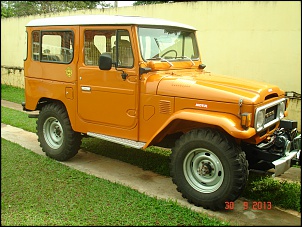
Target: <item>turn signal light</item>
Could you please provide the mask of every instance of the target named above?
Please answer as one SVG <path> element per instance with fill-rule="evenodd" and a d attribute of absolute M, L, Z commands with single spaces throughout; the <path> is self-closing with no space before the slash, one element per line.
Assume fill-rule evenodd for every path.
<path fill-rule="evenodd" d="M 242 113 L 241 116 L 241 126 L 245 129 L 249 128 L 251 125 L 252 114 L 250 113 Z"/>

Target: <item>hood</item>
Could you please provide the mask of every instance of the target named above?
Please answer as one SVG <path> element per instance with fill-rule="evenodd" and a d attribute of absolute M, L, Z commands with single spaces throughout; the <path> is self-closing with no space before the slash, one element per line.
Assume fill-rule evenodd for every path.
<path fill-rule="evenodd" d="M 208 72 L 201 72 L 197 70 L 193 72 L 188 70 L 180 70 L 182 71 L 164 72 L 157 72 L 146 79 L 146 90 L 155 89 L 153 92 L 159 95 L 165 95 L 170 96 L 204 100 L 237 103 L 239 99 L 243 98 L 246 104 L 255 104 L 263 102 L 266 98 L 276 97 L 284 94 L 284 91 L 277 86 L 272 84 L 234 77 L 210 73 Z"/>

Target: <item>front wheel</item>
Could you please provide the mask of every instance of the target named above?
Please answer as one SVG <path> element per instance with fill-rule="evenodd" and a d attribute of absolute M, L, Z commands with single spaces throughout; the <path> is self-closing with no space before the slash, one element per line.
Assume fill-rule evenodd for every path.
<path fill-rule="evenodd" d="M 77 132 L 73 131 L 69 119 L 65 106 L 59 103 L 52 103 L 45 105 L 41 110 L 37 122 L 37 130 L 38 140 L 43 151 L 49 157 L 59 161 L 65 161 L 75 156 L 80 148 L 81 142 L 81 134 Z"/>
<path fill-rule="evenodd" d="M 222 133 L 212 129 L 208 128 L 191 131 L 183 135 L 176 143 L 174 148 L 172 148 L 170 168 L 171 176 L 173 181 L 177 186 L 177 190 L 191 203 L 197 206 L 201 206 L 207 209 L 216 210 L 224 209 L 226 203 L 235 201 L 241 194 L 246 184 L 248 176 L 248 162 L 246 161 L 245 154 L 239 147 Z"/>

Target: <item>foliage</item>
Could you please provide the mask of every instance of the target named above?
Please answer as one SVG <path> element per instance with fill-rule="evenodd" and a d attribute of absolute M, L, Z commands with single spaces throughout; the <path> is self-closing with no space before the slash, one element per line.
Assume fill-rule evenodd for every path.
<path fill-rule="evenodd" d="M 104 1 L 1 1 L 1 18 L 18 17 L 51 13 L 56 13 L 66 11 L 74 11 L 88 9 L 104 8 L 113 7 L 113 5 Z M 182 2 L 197 2 L 195 1 L 135 1 L 132 6 L 155 4 L 169 3 Z"/>
<path fill-rule="evenodd" d="M 135 1 L 133 4 L 133 6 L 143 5 L 156 4 L 168 3 L 183 2 L 197 2 L 195 1 Z"/>
<path fill-rule="evenodd" d="M 251 174 L 247 185 L 242 195 L 244 197 L 256 201 L 263 201 L 261 202 L 267 201 L 271 202 L 274 206 L 278 206 L 285 209 L 289 209 L 301 212 L 301 182 L 290 182 L 285 180 L 281 181 L 276 180 L 269 176 L 261 176 L 255 174 Z"/>
<path fill-rule="evenodd" d="M 133 6 L 143 5 L 156 4 L 166 3 L 175 2 L 173 1 L 135 1 L 133 4 Z"/>
<path fill-rule="evenodd" d="M 105 7 L 112 7 L 112 5 L 104 2 L 105 1 L 1 1 L 1 18 L 16 17 L 26 16 L 40 14 L 52 13 L 56 13 L 66 11 L 73 11 L 87 9 L 95 9 L 99 6 L 104 8 Z"/>

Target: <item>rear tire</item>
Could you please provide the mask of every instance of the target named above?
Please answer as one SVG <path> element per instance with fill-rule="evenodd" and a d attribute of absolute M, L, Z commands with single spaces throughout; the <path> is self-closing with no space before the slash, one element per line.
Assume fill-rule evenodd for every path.
<path fill-rule="evenodd" d="M 177 141 L 170 157 L 170 171 L 173 182 L 177 185 L 177 190 L 191 203 L 197 206 L 201 206 L 206 209 L 217 210 L 225 209 L 226 203 L 235 201 L 240 196 L 246 185 L 248 177 L 248 163 L 246 159 L 245 154 L 238 145 L 233 142 L 222 133 L 210 128 L 191 131 L 185 134 Z"/>
<path fill-rule="evenodd" d="M 59 161 L 65 161 L 75 156 L 80 148 L 81 144 L 81 134 L 77 132 L 73 131 L 70 122 L 66 109 L 64 105 L 60 103 L 51 103 L 46 105 L 41 109 L 37 122 L 37 130 L 38 140 L 43 151 L 49 157 Z"/>

